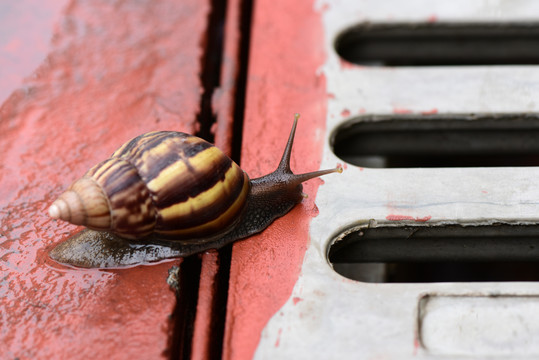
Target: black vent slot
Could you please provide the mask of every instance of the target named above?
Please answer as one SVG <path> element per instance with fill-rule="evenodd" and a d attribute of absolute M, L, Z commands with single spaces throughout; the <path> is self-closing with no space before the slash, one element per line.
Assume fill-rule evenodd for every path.
<path fill-rule="evenodd" d="M 504 166 L 539 166 L 539 119 L 537 114 L 510 114 L 492 115 L 483 115 L 417 115 L 363 116 L 344 123 L 334 132 L 332 143 L 335 154 L 346 162 L 363 167 L 386 168 L 431 167 L 481 167 Z"/>
<path fill-rule="evenodd" d="M 336 52 L 348 62 L 370 66 L 430 66 L 483 65 L 539 64 L 539 23 L 456 23 L 430 22 L 428 23 L 366 23 L 347 29 L 338 36 L 335 42 Z"/>
<path fill-rule="evenodd" d="M 530 225 L 526 226 L 506 225 L 478 226 L 468 226 L 452 225 L 450 226 L 393 226 L 369 228 L 361 228 L 348 234 L 329 248 L 328 257 L 337 272 L 351 279 L 367 282 L 453 282 L 490 281 L 539 281 L 539 227 Z"/>

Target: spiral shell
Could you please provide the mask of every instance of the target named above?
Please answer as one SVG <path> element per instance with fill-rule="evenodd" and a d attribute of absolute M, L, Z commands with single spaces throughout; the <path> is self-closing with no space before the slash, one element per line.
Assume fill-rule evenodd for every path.
<path fill-rule="evenodd" d="M 110 158 L 96 165 L 77 181 L 51 205 L 49 212 L 51 216 L 93 229 L 111 231 L 124 238 L 137 239 L 151 234 L 158 239 L 201 242 L 209 241 L 227 231 L 237 220 L 245 207 L 250 188 L 249 178 L 245 172 L 219 149 L 198 137 L 179 132 L 161 131 L 144 134 L 129 141 L 112 154 Z"/>

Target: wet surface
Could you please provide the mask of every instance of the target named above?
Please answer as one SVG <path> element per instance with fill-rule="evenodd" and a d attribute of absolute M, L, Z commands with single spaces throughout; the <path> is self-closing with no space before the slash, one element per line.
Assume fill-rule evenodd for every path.
<path fill-rule="evenodd" d="M 45 59 L 39 66 L 20 77 L 28 79 L 16 85 L 2 83 L 2 91 L 10 95 L 0 106 L 0 290 L 0 353 L 7 358 L 158 358 L 167 352 L 169 329 L 168 319 L 176 301 L 166 282 L 167 271 L 173 262 L 111 271 L 73 269 L 53 262 L 48 255 L 50 248 L 81 229 L 47 217 L 46 209 L 57 195 L 91 166 L 110 155 L 114 149 L 128 139 L 150 130 L 194 131 L 200 93 L 198 74 L 201 38 L 205 23 L 207 7 L 198 1 L 132 1 L 117 3 L 106 1 L 90 2 L 66 1 L 59 4 L 63 11 L 55 20 Z M 37 39 L 44 34 L 32 33 Z"/>

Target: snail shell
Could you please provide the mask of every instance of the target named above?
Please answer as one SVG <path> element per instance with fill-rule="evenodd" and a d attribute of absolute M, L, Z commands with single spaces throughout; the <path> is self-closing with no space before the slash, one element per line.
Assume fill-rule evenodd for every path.
<path fill-rule="evenodd" d="M 221 247 L 229 243 L 262 231 L 278 217 L 282 216 L 303 199 L 302 182 L 315 177 L 334 172 L 343 172 L 341 167 L 302 174 L 293 174 L 290 168 L 291 149 L 299 115 L 295 119 L 284 153 L 276 170 L 270 174 L 251 180 L 245 172 L 219 149 L 198 137 L 179 132 L 161 131 L 144 134 L 124 144 L 108 159 L 91 168 L 82 178 L 74 182 L 49 208 L 51 218 L 60 219 L 95 230 L 87 230 L 74 236 L 51 251 L 51 257 L 60 262 L 82 267 L 116 267 L 158 260 L 169 257 L 186 256 L 209 249 Z M 156 250 L 155 245 L 164 243 L 171 248 L 167 251 Z"/>
<path fill-rule="evenodd" d="M 111 231 L 124 238 L 137 239 L 153 234 L 156 238 L 180 240 L 207 241 L 227 231 L 235 222 L 245 207 L 250 186 L 247 174 L 218 148 L 200 138 L 179 132 L 159 131 L 141 135 L 126 143 L 109 158 L 93 167 L 54 202 L 49 209 L 50 216 L 96 230 Z"/>

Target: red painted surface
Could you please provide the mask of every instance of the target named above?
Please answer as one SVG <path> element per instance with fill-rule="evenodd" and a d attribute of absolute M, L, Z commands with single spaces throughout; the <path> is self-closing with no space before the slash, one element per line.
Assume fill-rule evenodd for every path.
<path fill-rule="evenodd" d="M 207 3 L 196 0 L 168 1 L 148 1 L 119 1 L 67 2 L 63 14 L 55 24 L 46 59 L 32 76 L 18 86 L 0 108 L 0 184 L 0 321 L 0 353 L 2 358 L 39 359 L 86 359 L 90 358 L 153 359 L 162 357 L 166 351 L 169 332 L 168 318 L 176 301 L 165 281 L 170 263 L 110 271 L 72 269 L 53 263 L 46 254 L 49 249 L 79 229 L 50 219 L 44 214 L 52 199 L 95 163 L 105 158 L 124 141 L 145 131 L 170 129 L 193 132 L 201 88 L 199 82 L 201 47 L 209 7 Z"/>
<path fill-rule="evenodd" d="M 241 4 L 239 0 L 229 0 L 227 2 L 221 70 L 220 88 L 215 90 L 212 101 L 212 106 L 217 118 L 214 128 L 215 144 L 227 154 L 231 155 L 236 87 L 239 69 L 240 33 Z M 192 343 L 191 360 L 208 359 L 216 355 L 212 351 L 212 342 L 216 329 L 216 321 L 219 321 L 223 304 L 217 303 L 219 289 L 217 276 L 220 266 L 219 254 L 216 250 L 202 254 L 202 261 L 198 296 Z"/>
<path fill-rule="evenodd" d="M 46 58 L 54 27 L 60 16 L 62 8 L 68 4 L 68 0 L 43 0 L 38 2 L 30 0 L 20 0 L 18 1 L 6 1 L 0 2 L 0 104 L 4 101 L 15 88 L 19 87 L 25 78 L 30 77 L 32 73 Z"/>
<path fill-rule="evenodd" d="M 212 315 L 213 315 L 215 291 L 216 291 L 216 279 L 219 268 L 219 257 L 217 251 L 211 251 L 203 254 L 202 261 L 198 296 L 196 314 L 193 333 L 191 359 L 210 359 L 210 349 L 212 337 L 213 323 Z"/>
<path fill-rule="evenodd" d="M 315 135 L 325 126 L 327 101 L 325 79 L 319 70 L 325 59 L 322 25 L 320 14 L 315 12 L 313 1 L 292 2 L 285 0 L 255 1 L 248 80 L 246 113 L 243 140 L 242 167 L 253 177 L 261 176 L 275 169 L 281 156 L 295 112 L 301 113 L 292 156 L 292 169 L 297 172 L 308 171 L 319 168 L 323 138 Z M 316 190 L 322 180 L 313 180 L 304 184 L 304 190 L 310 196 L 285 216 L 277 220 L 263 233 L 235 244 L 233 248 L 224 348 L 224 359 L 251 359 L 255 351 L 263 328 L 271 317 L 287 300 L 297 279 L 308 243 L 309 223 L 313 215 Z"/>
<path fill-rule="evenodd" d="M 239 70 L 240 42 L 241 0 L 228 0 L 227 2 L 223 50 L 221 69 L 220 87 L 216 89 L 213 95 L 212 104 L 217 120 L 214 131 L 215 137 L 215 144 L 227 154 L 231 154 L 232 137 L 234 121 L 234 111 L 236 91 L 236 83 Z"/>

